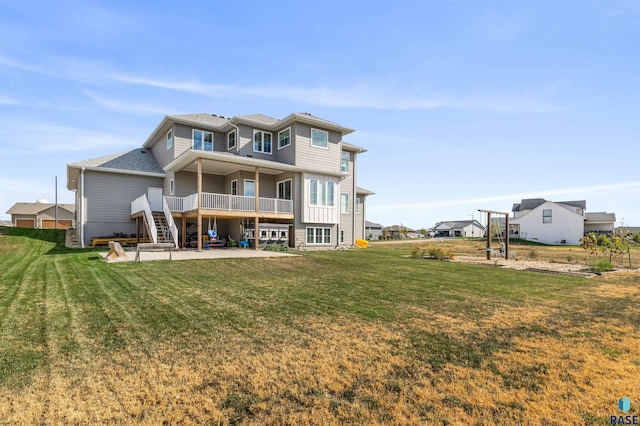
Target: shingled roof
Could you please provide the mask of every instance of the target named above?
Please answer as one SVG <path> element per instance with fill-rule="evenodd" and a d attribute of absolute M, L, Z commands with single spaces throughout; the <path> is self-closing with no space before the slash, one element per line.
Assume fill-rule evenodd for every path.
<path fill-rule="evenodd" d="M 140 172 L 164 174 L 164 171 L 155 158 L 150 150 L 142 148 L 132 150 L 86 160 L 69 164 L 69 166 L 77 168 L 84 167 L 98 169 L 102 168 L 136 172 Z"/>
<path fill-rule="evenodd" d="M 17 202 L 4 214 L 21 215 L 32 215 L 40 212 L 47 209 L 55 206 L 55 203 L 40 203 L 36 202 L 32 203 L 26 202 Z M 75 204 L 58 204 L 58 207 L 66 210 L 72 213 L 75 212 Z"/>

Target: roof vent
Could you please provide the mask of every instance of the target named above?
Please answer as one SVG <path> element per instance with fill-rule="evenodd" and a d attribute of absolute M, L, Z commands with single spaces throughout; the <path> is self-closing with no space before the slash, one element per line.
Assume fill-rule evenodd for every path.
<path fill-rule="evenodd" d="M 145 148 L 144 150 L 143 148 L 140 152 L 140 153 L 145 154 L 146 152 Z"/>
<path fill-rule="evenodd" d="M 216 114 L 212 114 L 212 116 L 217 117 L 217 115 Z"/>

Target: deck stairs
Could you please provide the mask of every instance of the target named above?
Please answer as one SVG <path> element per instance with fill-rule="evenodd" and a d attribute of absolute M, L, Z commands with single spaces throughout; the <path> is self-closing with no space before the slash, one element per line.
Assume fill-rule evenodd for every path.
<path fill-rule="evenodd" d="M 173 240 L 172 235 L 170 231 L 169 225 L 163 212 L 153 212 L 152 214 L 155 225 L 158 232 L 158 243 L 176 243 Z"/>

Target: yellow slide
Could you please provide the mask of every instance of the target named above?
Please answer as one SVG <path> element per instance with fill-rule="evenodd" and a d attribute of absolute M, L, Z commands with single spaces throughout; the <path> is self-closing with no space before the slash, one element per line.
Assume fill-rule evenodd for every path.
<path fill-rule="evenodd" d="M 355 242 L 356 246 L 357 246 L 364 249 L 368 247 L 368 241 L 359 239 L 358 238 Z"/>

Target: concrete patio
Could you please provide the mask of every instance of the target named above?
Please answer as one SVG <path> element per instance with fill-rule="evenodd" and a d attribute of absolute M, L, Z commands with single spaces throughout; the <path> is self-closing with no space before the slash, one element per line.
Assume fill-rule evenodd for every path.
<path fill-rule="evenodd" d="M 245 258 L 288 257 L 301 256 L 297 254 L 277 252 L 250 249 L 228 248 L 222 249 L 205 249 L 201 251 L 185 249 L 183 250 L 176 250 L 171 252 L 171 259 L 175 261 L 180 260 L 210 259 L 237 258 Z M 146 252 L 140 252 L 140 261 L 144 262 L 149 261 L 170 260 L 170 251 L 152 252 Z M 134 262 L 136 255 L 135 248 L 125 250 L 127 257 L 113 260 L 106 259 L 107 252 L 101 255 L 108 263 L 117 262 Z"/>

